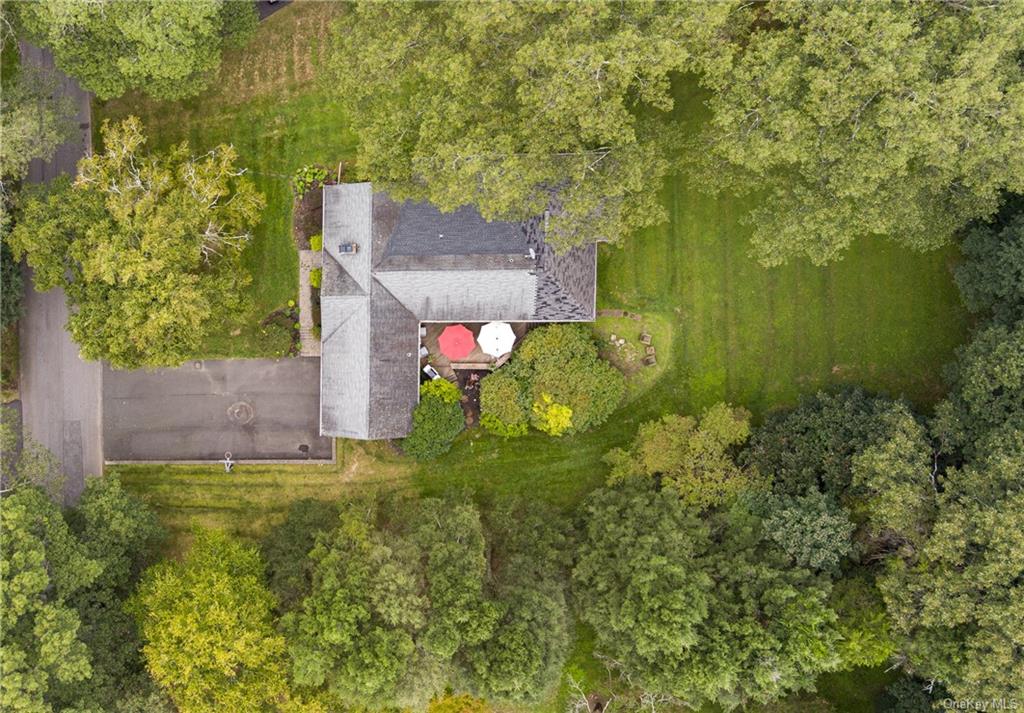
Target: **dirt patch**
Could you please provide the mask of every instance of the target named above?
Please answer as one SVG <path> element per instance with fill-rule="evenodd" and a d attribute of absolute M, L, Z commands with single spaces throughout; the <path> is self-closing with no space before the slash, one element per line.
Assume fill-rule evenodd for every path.
<path fill-rule="evenodd" d="M 462 393 L 461 404 L 465 415 L 467 428 L 471 428 L 480 422 L 480 380 L 492 372 L 488 370 L 466 370 L 460 369 L 456 371 L 457 384 Z"/>
<path fill-rule="evenodd" d="M 302 196 L 293 201 L 293 238 L 298 250 L 310 250 L 309 237 L 321 233 L 322 227 L 323 199 L 323 192 L 319 186 L 315 189 L 309 190 Z"/>

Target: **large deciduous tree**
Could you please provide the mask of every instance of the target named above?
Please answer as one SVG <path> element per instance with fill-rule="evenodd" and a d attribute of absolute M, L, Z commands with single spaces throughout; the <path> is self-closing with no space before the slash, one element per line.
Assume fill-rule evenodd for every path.
<path fill-rule="evenodd" d="M 699 145 L 707 159 L 698 174 L 701 184 L 766 192 L 766 198 L 752 216 L 755 252 L 762 262 L 774 265 L 802 255 L 819 264 L 835 260 L 854 239 L 882 234 L 918 250 L 945 244 L 970 220 L 996 213 L 1003 190 L 1024 191 L 1024 165 L 1016 159 L 1024 150 L 1024 71 L 1019 59 L 1024 46 L 1024 6 L 1020 3 L 915 3 L 779 2 L 735 4 L 728 20 L 717 26 L 720 42 L 694 59 L 702 81 L 711 91 L 708 101 L 713 117 Z"/>
<path fill-rule="evenodd" d="M 89 651 L 80 634 L 81 620 L 70 599 L 75 593 L 88 586 L 99 576 L 102 568 L 85 550 L 69 529 L 58 508 L 41 490 L 26 486 L 4 498 L 0 514 L 0 575 L 2 582 L 3 623 L 0 645 L 3 661 L 4 681 L 0 691 L 0 707 L 7 711 L 31 713 L 51 709 L 53 690 L 60 686 L 85 683 L 92 674 Z"/>
<path fill-rule="evenodd" d="M 1019 698 L 1024 695 L 1024 609 L 1024 496 L 1020 478 L 1024 468 L 1024 436 L 1018 428 L 1011 426 L 993 432 L 978 446 L 979 459 L 947 473 L 934 524 L 924 544 L 910 557 L 891 558 L 880 585 L 909 666 L 922 677 L 939 679 L 954 698 Z"/>
<path fill-rule="evenodd" d="M 233 540 L 224 533 L 200 530 L 183 562 L 165 560 L 147 570 L 131 605 L 144 641 L 143 652 L 150 672 L 183 713 L 199 713 L 229 710 L 265 710 L 288 699 L 284 639 L 274 631 L 271 615 L 275 600 L 263 582 L 263 567 L 256 550 Z"/>
<path fill-rule="evenodd" d="M 739 501 L 730 509 L 716 512 L 704 523 L 670 490 L 657 491 L 648 483 L 632 483 L 593 494 L 583 509 L 583 536 L 573 574 L 573 591 L 583 619 L 597 630 L 598 651 L 606 655 L 639 685 L 650 691 L 674 696 L 695 707 L 711 701 L 730 706 L 754 702 L 766 703 L 791 691 L 811 688 L 817 675 L 839 665 L 837 616 L 827 603 L 830 580 L 800 568 L 764 537 L 763 522 Z"/>
<path fill-rule="evenodd" d="M 955 269 L 955 278 L 965 305 L 973 313 L 985 313 L 998 322 L 1009 325 L 1024 318 L 1024 281 L 1020 278 L 1024 270 L 1024 211 L 1013 216 L 1003 225 L 989 225 L 977 226 L 969 232 L 961 243 L 961 250 L 966 260 Z"/>
<path fill-rule="evenodd" d="M 26 199 L 21 219 L 8 238 L 17 259 L 26 254 L 38 290 L 63 287 L 71 310 L 67 328 L 86 358 L 108 360 L 114 367 L 175 366 L 196 354 L 204 338 L 231 313 L 245 307 L 241 289 L 252 280 L 239 261 L 265 201 L 235 164 L 235 150 L 224 144 L 199 157 L 192 156 L 184 142 L 165 155 L 144 154 L 141 150 L 145 141 L 139 121 L 131 117 L 119 125 L 103 125 L 103 151 L 82 160 L 74 184 L 58 179 L 47 192 Z"/>
<path fill-rule="evenodd" d="M 242 44 L 255 31 L 257 16 L 253 4 L 228 0 L 195 0 L 188 2 L 169 0 L 106 0 L 84 3 L 73 0 L 40 0 L 32 3 L 16 3 L 17 15 L 21 25 L 32 40 L 52 50 L 58 67 L 75 78 L 87 89 L 102 99 L 117 97 L 131 89 L 137 89 L 158 98 L 172 99 L 195 95 L 208 84 L 220 62 L 224 47 Z"/>
<path fill-rule="evenodd" d="M 754 483 L 759 478 L 756 469 L 739 467 L 735 462 L 730 449 L 745 442 L 750 433 L 749 412 L 720 403 L 706 410 L 698 421 L 691 417 L 672 414 L 641 426 L 629 451 L 619 448 L 610 452 L 605 459 L 611 466 L 609 482 L 614 483 L 635 477 L 656 478 L 663 486 L 673 489 L 684 502 L 702 509 L 720 505 Z"/>
<path fill-rule="evenodd" d="M 468 647 L 458 661 L 463 666 L 470 687 L 488 698 L 519 703 L 535 701 L 558 680 L 567 654 L 570 622 L 566 596 L 566 537 L 559 526 L 557 515 L 537 503 L 504 503 L 492 510 L 487 519 L 491 575 L 489 590 L 499 614 L 490 636 L 478 645 Z"/>
<path fill-rule="evenodd" d="M 334 80 L 360 138 L 360 172 L 398 195 L 428 200 L 448 211 L 473 202 L 486 218 L 519 219 L 538 215 L 553 207 L 547 239 L 562 248 L 601 238 L 614 241 L 638 228 L 667 218 L 657 198 L 662 178 L 671 169 L 670 147 L 678 134 L 668 119 L 673 103 L 669 76 L 685 68 L 691 43 L 698 43 L 729 9 L 727 5 L 667 3 L 480 3 L 460 1 L 432 4 L 363 2 L 337 25 Z"/>
<path fill-rule="evenodd" d="M 35 159 L 50 160 L 59 145 L 72 136 L 74 108 L 70 100 L 58 91 L 53 75 L 32 66 L 21 66 L 15 70 L 12 77 L 5 76 L 2 83 L 3 101 L 0 105 L 0 133 L 3 137 L 0 147 L 0 183 L 5 191 L 9 188 L 9 182 L 22 180 L 27 175 L 30 162 Z"/>

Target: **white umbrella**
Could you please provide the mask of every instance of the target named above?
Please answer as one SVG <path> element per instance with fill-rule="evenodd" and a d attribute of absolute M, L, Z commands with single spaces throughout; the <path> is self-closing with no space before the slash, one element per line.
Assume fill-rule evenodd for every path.
<path fill-rule="evenodd" d="M 483 352 L 494 357 L 499 357 L 511 351 L 516 339 L 515 335 L 510 325 L 506 322 L 489 322 L 482 327 L 478 336 L 477 341 Z"/>

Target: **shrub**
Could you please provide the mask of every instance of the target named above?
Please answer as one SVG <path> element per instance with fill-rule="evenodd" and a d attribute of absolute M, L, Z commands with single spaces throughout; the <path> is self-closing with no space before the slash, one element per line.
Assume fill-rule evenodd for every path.
<path fill-rule="evenodd" d="M 327 178 L 330 172 L 326 168 L 314 165 L 307 165 L 296 170 L 291 180 L 291 186 L 294 197 L 301 197 L 318 185 L 323 183 Z"/>
<path fill-rule="evenodd" d="M 420 389 L 420 401 L 413 413 L 413 428 L 409 436 L 403 440 L 402 447 L 405 452 L 418 460 L 428 460 L 447 452 L 456 436 L 463 430 L 465 423 L 463 412 L 460 403 L 461 394 L 456 386 L 442 379 L 436 379 L 422 385 Z"/>
<path fill-rule="evenodd" d="M 554 324 L 535 329 L 525 338 L 510 362 L 502 371 L 485 378 L 481 388 L 482 409 L 489 429 L 508 429 L 514 433 L 522 430 L 521 421 L 527 421 L 540 430 L 555 435 L 583 432 L 604 422 L 617 407 L 625 391 L 624 377 L 616 368 L 599 358 L 597 348 L 587 327 L 574 324 Z"/>
<path fill-rule="evenodd" d="M 539 401 L 534 402 L 532 412 L 534 425 L 540 430 L 553 436 L 560 436 L 567 432 L 572 426 L 572 417 L 573 413 L 570 407 L 554 402 L 549 394 L 543 393 Z"/>
<path fill-rule="evenodd" d="M 317 251 L 321 251 L 323 246 L 323 239 L 322 234 L 317 234 L 310 237 L 309 240 L 310 250 Z"/>
<path fill-rule="evenodd" d="M 322 268 L 317 268 L 312 270 L 311 269 L 309 276 L 310 284 L 313 288 L 320 289 L 322 280 Z"/>
<path fill-rule="evenodd" d="M 524 404 L 525 396 L 522 388 L 510 370 L 503 369 L 486 376 L 481 382 L 481 425 L 490 432 L 503 437 L 517 437 L 525 435 L 528 429 L 529 414 Z"/>

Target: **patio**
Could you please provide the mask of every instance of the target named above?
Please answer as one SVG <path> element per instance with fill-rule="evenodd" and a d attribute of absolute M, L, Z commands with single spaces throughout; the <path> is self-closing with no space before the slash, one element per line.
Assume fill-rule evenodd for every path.
<path fill-rule="evenodd" d="M 427 332 L 421 338 L 421 345 L 428 350 L 428 355 L 421 358 L 421 368 L 428 363 L 435 368 L 442 377 L 451 381 L 456 379 L 456 370 L 474 370 L 489 369 L 507 360 L 508 355 L 497 358 L 483 352 L 479 344 L 475 344 L 473 349 L 465 358 L 452 360 L 441 352 L 438 341 L 441 334 L 450 323 L 432 322 L 420 325 Z M 510 322 L 517 344 L 525 335 L 532 325 L 528 322 Z M 456 324 L 462 324 L 472 332 L 474 339 L 478 337 L 481 329 L 485 323 L 462 322 Z"/>

